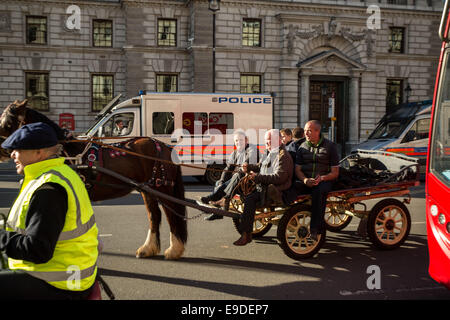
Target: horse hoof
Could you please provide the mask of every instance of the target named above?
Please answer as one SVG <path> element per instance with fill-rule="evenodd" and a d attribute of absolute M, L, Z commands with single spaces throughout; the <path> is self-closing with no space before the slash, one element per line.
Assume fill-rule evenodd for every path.
<path fill-rule="evenodd" d="M 140 247 L 136 252 L 136 258 L 144 258 L 154 256 L 158 254 L 160 250 L 158 248 L 150 249 L 146 247 L 142 246 L 144 247 Z"/>
<path fill-rule="evenodd" d="M 175 260 L 180 259 L 184 252 L 184 247 L 181 251 L 181 249 L 175 250 L 174 248 L 170 247 L 164 252 L 164 255 L 167 260 Z"/>

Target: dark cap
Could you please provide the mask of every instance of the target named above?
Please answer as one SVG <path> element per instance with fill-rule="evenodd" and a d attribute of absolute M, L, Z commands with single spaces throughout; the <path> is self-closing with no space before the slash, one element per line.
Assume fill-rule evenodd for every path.
<path fill-rule="evenodd" d="M 35 123 L 27 124 L 18 129 L 1 144 L 1 147 L 5 149 L 18 150 L 40 149 L 55 146 L 58 142 L 56 134 L 53 128 L 46 124 L 41 122 L 37 122 Z"/>

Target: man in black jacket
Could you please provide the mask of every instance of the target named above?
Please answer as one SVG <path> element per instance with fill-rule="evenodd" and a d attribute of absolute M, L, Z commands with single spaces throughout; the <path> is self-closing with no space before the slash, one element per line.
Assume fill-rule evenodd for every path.
<path fill-rule="evenodd" d="M 200 198 L 199 204 L 212 204 L 221 207 L 226 210 L 228 210 L 230 198 L 234 189 L 238 184 L 240 180 L 244 175 L 241 169 L 241 165 L 244 163 L 251 163 L 256 164 L 258 161 L 258 151 L 255 145 L 250 145 L 248 142 L 248 138 L 243 131 L 236 131 L 233 136 L 234 142 L 236 148 L 230 155 L 227 160 L 225 169 L 222 173 L 221 177 L 216 183 L 214 191 L 207 196 Z M 210 221 L 223 218 L 223 215 L 211 214 L 204 219 Z"/>
<path fill-rule="evenodd" d="M 312 213 L 310 225 L 310 235 L 313 240 L 318 240 L 318 234 L 323 233 L 324 225 L 324 218 L 327 196 L 332 188 L 332 182 L 338 178 L 339 172 L 339 157 L 336 144 L 322 136 L 320 122 L 316 120 L 312 120 L 306 123 L 305 128 L 306 141 L 302 143 L 296 153 L 295 169 L 296 177 L 301 182 L 296 184 L 296 194 L 312 194 L 312 204 L 311 209 Z"/>

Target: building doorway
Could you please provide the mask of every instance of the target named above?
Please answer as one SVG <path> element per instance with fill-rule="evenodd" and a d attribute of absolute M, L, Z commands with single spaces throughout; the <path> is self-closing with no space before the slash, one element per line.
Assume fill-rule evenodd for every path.
<path fill-rule="evenodd" d="M 336 119 L 335 124 L 335 142 L 340 146 L 340 150 L 343 150 L 348 136 L 348 126 L 347 122 L 348 116 L 346 108 L 343 106 L 348 105 L 348 80 L 334 80 L 330 81 L 324 80 L 315 80 L 311 79 L 310 85 L 309 114 L 309 120 L 319 120 L 322 125 L 322 134 L 326 137 L 330 139 L 331 127 L 331 120 L 329 116 L 329 100 L 334 94 L 335 100 L 335 115 Z"/>

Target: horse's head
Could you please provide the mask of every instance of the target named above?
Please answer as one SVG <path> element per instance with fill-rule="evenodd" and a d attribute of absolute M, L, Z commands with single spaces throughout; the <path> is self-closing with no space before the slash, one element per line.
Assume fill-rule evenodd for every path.
<path fill-rule="evenodd" d="M 5 162 L 9 160 L 10 160 L 10 153 L 6 150 L 0 147 L 0 164 L 1 162 Z M 0 146 L 6 139 L 2 137 L 1 137 L 0 138 Z"/>
<path fill-rule="evenodd" d="M 25 117 L 27 100 L 21 101 L 17 100 L 7 106 L 0 117 L 0 144 L 9 136 L 23 124 Z M 9 160 L 11 154 L 6 150 L 0 147 L 0 162 L 3 162 Z"/>
<path fill-rule="evenodd" d="M 21 102 L 17 100 L 7 106 L 3 112 L 0 118 L 0 137 L 4 137 L 4 138 L 9 136 L 22 125 L 23 126 L 26 113 L 26 109 L 27 99 Z"/>

